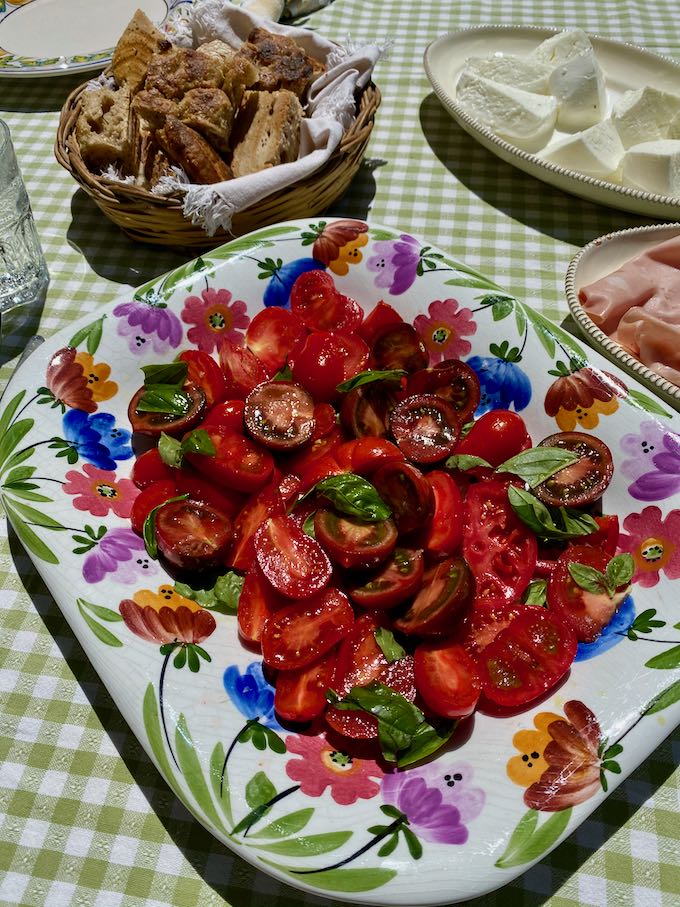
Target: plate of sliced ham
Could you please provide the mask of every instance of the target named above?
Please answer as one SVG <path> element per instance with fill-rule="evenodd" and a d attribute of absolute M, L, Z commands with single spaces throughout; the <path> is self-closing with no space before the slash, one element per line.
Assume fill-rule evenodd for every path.
<path fill-rule="evenodd" d="M 590 344 L 627 370 L 676 409 L 680 411 L 680 223 L 628 229 L 602 236 L 588 244 L 572 259 L 566 275 L 566 294 L 571 313 Z"/>

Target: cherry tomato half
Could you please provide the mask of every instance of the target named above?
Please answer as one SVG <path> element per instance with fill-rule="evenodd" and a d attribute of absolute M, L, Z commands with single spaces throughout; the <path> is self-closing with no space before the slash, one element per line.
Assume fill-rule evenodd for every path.
<path fill-rule="evenodd" d="M 432 464 L 452 454 L 456 446 L 460 431 L 459 421 L 455 409 L 445 399 L 433 394 L 423 394 L 405 398 L 391 411 L 389 421 L 390 429 L 399 447 L 408 459 L 414 462 Z"/>
<path fill-rule="evenodd" d="M 410 395 L 423 394 L 434 394 L 444 399 L 452 405 L 461 425 L 471 419 L 479 404 L 481 396 L 479 379 L 474 370 L 461 361 L 452 359 L 442 361 L 429 368 L 420 370 L 408 376 L 405 392 Z"/>
<path fill-rule="evenodd" d="M 148 436 L 157 437 L 164 432 L 172 436 L 179 436 L 193 428 L 201 421 L 206 409 L 206 398 L 203 389 L 199 386 L 187 383 L 180 389 L 189 396 L 189 409 L 182 415 L 178 415 L 161 412 L 150 412 L 139 410 L 138 405 L 142 397 L 150 388 L 142 386 L 132 398 L 128 407 L 128 418 L 134 432 Z"/>
<path fill-rule="evenodd" d="M 314 520 L 315 538 L 334 562 L 346 568 L 372 569 L 387 558 L 394 549 L 397 539 L 397 527 L 391 519 L 373 522 L 338 514 L 328 509 L 320 509 L 315 512 Z"/>
<path fill-rule="evenodd" d="M 296 521 L 286 516 L 274 516 L 266 519 L 257 530 L 254 537 L 256 557 L 262 571 L 274 588 L 286 597 L 299 599 L 307 598 L 321 591 L 329 582 L 332 570 L 330 562 L 325 552 L 315 540 L 304 533 Z"/>
<path fill-rule="evenodd" d="M 173 480 L 160 480 L 149 485 L 143 489 L 133 502 L 130 517 L 132 527 L 134 531 L 141 535 L 146 519 L 154 508 L 178 495 L 177 486 Z"/>
<path fill-rule="evenodd" d="M 214 456 L 193 453 L 187 454 L 187 460 L 200 472 L 223 487 L 243 492 L 250 492 L 259 490 L 266 484 L 272 475 L 274 467 L 273 457 L 269 451 L 244 436 L 216 426 L 203 425 L 215 448 Z"/>
<path fill-rule="evenodd" d="M 318 331 L 309 335 L 301 346 L 291 356 L 291 367 L 293 379 L 307 389 L 317 402 L 332 402 L 338 398 L 337 385 L 364 369 L 368 359 L 368 349 L 360 338 L 352 338 L 336 333 Z"/>
<path fill-rule="evenodd" d="M 352 601 L 363 608 L 381 610 L 391 608 L 403 602 L 420 589 L 422 583 L 424 570 L 424 559 L 421 549 L 395 548 L 392 555 L 380 569 L 362 582 L 351 584 L 347 587 L 347 592 Z"/>
<path fill-rule="evenodd" d="M 225 377 L 226 389 L 225 398 L 245 400 L 248 394 L 259 384 L 268 380 L 270 376 L 261 360 L 249 348 L 240 346 L 226 337 L 222 342 L 219 352 L 220 364 Z"/>
<path fill-rule="evenodd" d="M 358 327 L 362 320 L 362 310 L 354 300 L 338 292 L 330 274 L 320 269 L 301 273 L 291 288 L 291 311 L 312 331 L 333 331 L 341 333 L 350 333 Z"/>
<path fill-rule="evenodd" d="M 207 352 L 200 350 L 187 350 L 182 352 L 178 358 L 182 361 L 187 363 L 188 369 L 187 377 L 188 381 L 201 387 L 205 393 L 207 405 L 211 406 L 226 399 L 227 395 L 227 387 L 223 371 L 214 359 Z"/>
<path fill-rule="evenodd" d="M 545 504 L 552 506 L 563 506 L 578 507 L 590 504 L 599 499 L 611 481 L 613 470 L 612 454 L 606 444 L 597 437 L 580 432 L 560 432 L 552 435 L 540 442 L 538 446 L 559 448 L 571 451 L 579 457 L 576 462 L 560 470 L 534 489 L 534 494 Z"/>
<path fill-rule="evenodd" d="M 229 489 L 223 489 L 189 466 L 184 465 L 181 469 L 172 470 L 176 473 L 174 478 L 179 494 L 189 494 L 189 500 L 208 505 L 219 510 L 233 519 L 245 503 L 244 495 Z"/>
<path fill-rule="evenodd" d="M 249 432 L 258 442 L 273 450 L 288 450 L 300 447 L 312 438 L 314 427 L 314 402 L 310 394 L 298 384 L 286 381 L 271 381 L 259 385 L 246 398 L 244 413 L 245 424 Z"/>
<path fill-rule="evenodd" d="M 347 471 L 364 476 L 371 476 L 380 466 L 389 462 L 404 461 L 404 455 L 396 445 L 384 438 L 362 437 L 344 443 L 335 451 L 335 456 L 339 464 L 344 467 Z"/>
<path fill-rule="evenodd" d="M 331 686 L 335 669 L 336 659 L 331 652 L 326 652 L 320 659 L 305 667 L 295 670 L 281 671 L 276 680 L 274 707 L 278 717 L 291 722 L 306 722 L 311 721 L 323 713 L 327 705 L 326 692 Z"/>
<path fill-rule="evenodd" d="M 243 399 L 230 399 L 214 405 L 210 410 L 199 427 L 205 427 L 209 425 L 216 425 L 242 435 L 244 429 L 244 424 L 243 415 L 245 403 Z"/>
<path fill-rule="evenodd" d="M 501 598 L 489 598 L 474 601 L 472 606 L 464 616 L 455 634 L 455 638 L 476 658 L 495 639 L 499 632 L 507 627 L 518 615 L 528 608 L 532 607 L 517 601 L 509 602 Z"/>
<path fill-rule="evenodd" d="M 476 707 L 482 688 L 482 684 L 476 662 L 462 645 L 446 640 L 447 641 L 422 643 L 416 647 L 414 654 L 414 663 L 416 686 L 425 703 L 435 714 L 452 719 L 461 719 L 470 716 Z"/>
<path fill-rule="evenodd" d="M 468 433 L 458 444 L 455 451 L 455 455 L 469 455 L 481 457 L 495 467 L 531 446 L 531 440 L 522 417 L 510 410 L 491 410 L 478 418 Z"/>
<path fill-rule="evenodd" d="M 163 462 L 157 447 L 153 447 L 137 457 L 132 467 L 131 478 L 137 488 L 143 489 L 157 481 L 168 480 L 174 482 L 178 471 Z"/>
<path fill-rule="evenodd" d="M 419 543 L 432 558 L 448 557 L 456 553 L 461 544 L 463 533 L 464 504 L 461 492 L 457 483 L 450 473 L 436 469 L 424 475 L 425 480 L 431 487 L 434 499 L 434 510 L 427 524 L 419 538 Z"/>
<path fill-rule="evenodd" d="M 247 570 L 255 560 L 254 535 L 261 524 L 270 516 L 281 515 L 285 513 L 283 500 L 278 487 L 278 482 L 274 481 L 266 486 L 256 495 L 249 498 L 234 520 L 234 543 L 227 559 L 227 566 L 240 570 Z"/>
<path fill-rule="evenodd" d="M 402 316 L 390 305 L 380 300 L 368 315 L 364 318 L 363 322 L 357 329 L 358 334 L 370 348 L 375 337 L 389 326 L 392 326 L 403 322 Z"/>
<path fill-rule="evenodd" d="M 414 466 L 405 462 L 391 462 L 380 467 L 373 477 L 373 484 L 382 499 L 390 508 L 399 533 L 407 533 L 422 527 L 428 520 L 433 510 L 433 495 L 432 488 L 425 480 L 422 473 Z"/>
<path fill-rule="evenodd" d="M 388 426 L 389 414 L 396 404 L 396 400 L 391 388 L 384 382 L 376 382 L 371 384 L 360 386 L 349 391 L 343 398 L 340 410 L 340 417 L 342 424 L 353 438 L 369 437 L 374 438 L 385 438 L 388 433 Z"/>
<path fill-rule="evenodd" d="M 427 367 L 429 363 L 429 354 L 420 336 L 413 326 L 405 322 L 387 326 L 374 336 L 371 346 L 371 360 L 374 369 L 383 370 L 401 369 L 411 373 Z"/>
<path fill-rule="evenodd" d="M 208 505 L 189 500 L 170 502 L 159 509 L 155 516 L 155 526 L 158 549 L 168 561 L 183 570 L 199 570 L 217 566 L 227 550 L 232 540 L 232 523 L 227 515 Z"/>
<path fill-rule="evenodd" d="M 473 592 L 472 578 L 469 567 L 462 558 L 458 557 L 438 562 L 425 570 L 420 590 L 404 614 L 394 621 L 395 628 L 409 635 L 430 636 L 438 636 L 452 631 L 457 617 L 463 613 L 470 603 Z"/>
<path fill-rule="evenodd" d="M 285 365 L 292 351 L 302 344 L 308 332 L 301 319 L 294 313 L 278 306 L 270 306 L 263 309 L 254 316 L 246 330 L 245 339 L 246 345 L 257 357 L 269 374 L 273 375 Z"/>
<path fill-rule="evenodd" d="M 289 600 L 280 595 L 271 585 L 262 572 L 257 561 L 253 561 L 246 573 L 238 603 L 237 616 L 239 631 L 244 640 L 250 643 L 259 643 L 266 620 L 276 612 L 280 607 L 289 604 Z"/>

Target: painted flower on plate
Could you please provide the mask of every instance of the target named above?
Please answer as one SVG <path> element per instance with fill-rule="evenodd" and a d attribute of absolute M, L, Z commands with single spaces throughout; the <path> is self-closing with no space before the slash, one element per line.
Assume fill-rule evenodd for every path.
<path fill-rule="evenodd" d="M 241 714 L 249 720 L 259 718 L 262 724 L 273 729 L 281 729 L 274 712 L 274 688 L 266 681 L 260 661 L 252 661 L 242 674 L 236 665 L 231 665 L 224 671 L 223 680 L 225 689 L 231 701 Z"/>
<path fill-rule="evenodd" d="M 493 409 L 510 409 L 513 405 L 516 411 L 524 410 L 531 400 L 532 391 L 530 379 L 517 363 L 519 354 L 516 348 L 508 350 L 508 344 L 505 340 L 500 347 L 491 344 L 491 352 L 500 354 L 489 357 L 474 356 L 468 359 L 467 363 L 476 373 L 480 382 L 481 398 L 476 412 L 477 416 Z"/>
<path fill-rule="evenodd" d="M 544 403 L 545 413 L 555 419 L 560 430 L 567 431 L 595 428 L 599 423 L 600 416 L 612 415 L 619 407 L 619 400 L 626 396 L 627 388 L 617 377 L 605 372 L 599 372 L 589 367 L 578 368 L 572 372 L 562 361 L 555 364 L 560 375 L 547 390 Z"/>
<path fill-rule="evenodd" d="M 571 700 L 564 704 L 564 717 L 550 713 L 540 713 L 534 718 L 535 731 L 519 731 L 513 739 L 513 744 L 520 752 L 520 756 L 511 757 L 507 765 L 507 774 L 513 782 L 525 787 L 524 802 L 531 809 L 554 812 L 582 803 L 601 789 L 600 727 L 593 713 L 581 701 Z"/>
<path fill-rule="evenodd" d="M 400 295 L 410 288 L 418 275 L 421 264 L 421 246 L 418 240 L 407 234 L 402 234 L 397 240 L 378 240 L 374 245 L 375 254 L 370 257 L 367 264 L 368 269 L 378 275 L 375 280 L 375 285 L 380 288 L 387 289 L 394 295 Z"/>
<path fill-rule="evenodd" d="M 202 291 L 201 296 L 189 296 L 185 301 L 181 316 L 183 322 L 192 325 L 187 332 L 187 339 L 201 350 L 210 353 L 218 349 L 222 340 L 226 338 L 239 345 L 243 342 L 243 333 L 250 323 L 246 303 L 241 300 L 234 300 L 231 292 L 225 289 L 214 290 L 209 288 Z"/>
<path fill-rule="evenodd" d="M 47 389 L 53 397 L 55 402 L 62 405 L 62 409 L 66 407 L 74 408 L 89 413 L 95 412 L 97 407 L 94 397 L 82 364 L 76 360 L 77 352 L 75 348 L 69 347 L 58 350 L 52 357 L 47 367 L 45 380 Z"/>
<path fill-rule="evenodd" d="M 118 334 L 127 339 L 130 351 L 141 356 L 150 345 L 156 354 L 163 354 L 179 346 L 182 339 L 182 328 L 180 320 L 174 312 L 168 308 L 166 303 L 151 295 L 148 299 L 131 301 L 119 304 L 114 308 L 113 313 L 119 319 L 117 327 Z"/>
<path fill-rule="evenodd" d="M 287 761 L 286 772 L 292 780 L 299 782 L 301 791 L 308 796 L 318 797 L 329 787 L 332 800 L 341 805 L 351 805 L 359 799 L 370 799 L 378 794 L 380 788 L 379 781 L 384 773 L 377 763 L 371 760 L 356 758 L 337 749 L 322 736 L 291 735 L 286 738 L 286 744 L 288 751 L 300 757 Z"/>
<path fill-rule="evenodd" d="M 125 623 L 134 634 L 149 642 L 162 644 L 177 642 L 190 645 L 198 645 L 214 632 L 216 625 L 214 616 L 195 602 L 182 596 L 171 585 L 163 584 L 155 592 L 146 589 L 136 592 L 131 599 L 125 599 L 120 602 L 119 609 Z"/>
<path fill-rule="evenodd" d="M 300 274 L 315 270 L 325 270 L 324 264 L 314 258 L 300 258 L 284 264 L 280 259 L 275 262 L 271 258 L 258 263 L 261 269 L 260 278 L 269 279 L 263 295 L 263 302 L 265 307 L 276 306 L 290 308 L 290 293 L 293 285 Z"/>
<path fill-rule="evenodd" d="M 84 511 L 96 516 L 105 516 L 109 511 L 122 518 L 129 518 L 132 504 L 139 491 L 131 480 L 127 478 L 117 479 L 115 472 L 102 470 L 90 464 L 84 464 L 82 472 L 72 470 L 67 473 L 63 489 L 65 493 L 74 496 L 73 505 L 77 510 Z"/>
<path fill-rule="evenodd" d="M 482 789 L 472 784 L 474 770 L 470 764 L 462 762 L 444 766 L 437 761 L 402 772 L 395 771 L 385 774 L 382 783 L 382 795 L 385 802 L 394 805 L 405 814 L 413 831 L 426 841 L 450 844 L 464 844 L 469 838 L 468 824 L 480 814 L 485 802 L 485 794 Z"/>
<path fill-rule="evenodd" d="M 82 459 L 103 470 L 116 470 L 116 461 L 128 459 L 133 455 L 130 443 L 132 433 L 115 425 L 115 416 L 108 413 L 89 414 L 75 409 L 67 412 L 63 418 L 63 429 L 65 439 Z"/>
<path fill-rule="evenodd" d="M 680 578 L 680 510 L 673 510 L 662 520 L 660 507 L 652 505 L 644 508 L 641 513 L 632 513 L 625 517 L 619 540 L 619 550 L 632 554 L 635 564 L 634 582 L 646 588 L 654 586 L 658 583 L 662 571 L 671 580 Z"/>
<path fill-rule="evenodd" d="M 97 583 L 107 577 L 122 585 L 137 585 L 141 578 L 155 576 L 160 572 L 157 562 L 149 558 L 143 541 L 130 527 L 115 527 L 107 531 L 94 550 L 84 558 L 82 570 L 83 577 L 88 584 Z"/>
<path fill-rule="evenodd" d="M 673 495 L 680 490 L 680 435 L 667 429 L 662 423 L 651 420 L 641 423 L 639 433 L 623 435 L 620 442 L 621 448 L 628 457 L 620 466 L 622 473 L 633 480 L 629 488 L 629 494 L 637 500 L 648 501 L 662 500 Z"/>
<path fill-rule="evenodd" d="M 368 242 L 368 226 L 364 221 L 346 219 L 329 223 L 321 222 L 317 225 L 310 225 L 311 232 L 303 234 L 303 244 L 306 245 L 313 241 L 312 254 L 315 259 L 328 266 L 329 270 L 338 275 L 343 276 L 347 274 L 351 265 L 359 264 L 363 257 L 361 250 Z"/>
<path fill-rule="evenodd" d="M 118 383 L 108 380 L 111 373 L 111 367 L 103 362 L 95 364 L 93 356 L 85 351 L 77 353 L 75 360 L 82 368 L 94 401 L 98 403 L 111 399 L 118 391 Z"/>
<path fill-rule="evenodd" d="M 428 315 L 418 315 L 413 323 L 429 353 L 431 363 L 439 362 L 445 359 L 461 358 L 471 352 L 471 343 L 464 337 L 476 334 L 477 328 L 470 309 L 459 307 L 459 303 L 455 298 L 436 300 L 428 306 Z"/>

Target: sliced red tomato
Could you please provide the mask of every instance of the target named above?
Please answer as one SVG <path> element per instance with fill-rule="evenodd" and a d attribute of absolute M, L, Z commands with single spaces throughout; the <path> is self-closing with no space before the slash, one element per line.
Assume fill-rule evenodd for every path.
<path fill-rule="evenodd" d="M 130 517 L 132 527 L 134 531 L 141 535 L 146 519 L 154 508 L 168 500 L 178 495 L 177 486 L 173 480 L 160 480 L 149 485 L 143 489 L 133 502 Z"/>
<path fill-rule="evenodd" d="M 450 719 L 462 719 L 472 714 L 481 695 L 482 683 L 476 662 L 462 645 L 446 640 L 447 641 L 422 643 L 416 647 L 414 654 L 414 665 L 416 684 L 418 691 L 428 708 L 436 714 Z"/>
<path fill-rule="evenodd" d="M 349 472 L 364 476 L 370 476 L 381 466 L 389 462 L 400 462 L 404 460 L 404 455 L 396 445 L 384 438 L 362 437 L 344 443 L 337 450 L 335 455 L 339 464 Z"/>
<path fill-rule="evenodd" d="M 243 492 L 252 492 L 261 489 L 271 477 L 274 469 L 273 457 L 269 451 L 248 438 L 217 426 L 204 426 L 215 448 L 215 454 L 211 456 L 200 454 L 187 454 L 186 459 L 200 472 L 223 487 Z"/>
<path fill-rule="evenodd" d="M 345 381 L 345 346 L 341 335 L 325 332 L 316 332 L 309 335 L 301 346 L 291 356 L 290 361 L 293 379 L 307 389 L 317 402 L 332 402 L 338 398 L 337 385 Z"/>
<path fill-rule="evenodd" d="M 185 465 L 181 469 L 173 470 L 176 474 L 175 480 L 179 495 L 187 493 L 190 500 L 211 506 L 233 518 L 245 504 L 246 499 L 244 495 L 233 490 L 223 489 L 189 466 Z"/>
<path fill-rule="evenodd" d="M 318 660 L 303 668 L 296 670 L 282 671 L 277 678 L 274 701 L 275 710 L 278 716 L 286 721 L 299 723 L 311 721 L 323 713 L 327 705 L 326 692 L 331 686 L 335 669 L 336 659 L 333 652 L 327 652 Z"/>
<path fill-rule="evenodd" d="M 433 492 L 434 504 L 433 512 L 418 541 L 430 557 L 435 558 L 447 557 L 456 553 L 461 545 L 463 533 L 464 507 L 462 494 L 457 483 L 450 473 L 436 469 L 424 475 L 425 480 L 430 486 Z"/>
<path fill-rule="evenodd" d="M 246 330 L 245 339 L 246 346 L 255 354 L 269 374 L 273 375 L 286 364 L 291 353 L 303 343 L 308 332 L 302 320 L 294 313 L 278 306 L 270 306 L 263 309 L 254 316 Z"/>
<path fill-rule="evenodd" d="M 178 470 L 169 466 L 162 461 L 159 450 L 155 447 L 148 450 L 135 459 L 131 473 L 131 479 L 138 489 L 143 489 L 158 481 L 175 481 Z"/>
<path fill-rule="evenodd" d="M 257 530 L 255 534 L 255 553 L 262 572 L 277 591 L 290 598 L 301 599 L 310 597 L 321 591 L 328 584 L 333 569 L 323 548 L 312 538 L 304 533 L 297 522 L 286 516 L 274 516 L 266 519 Z"/>
<path fill-rule="evenodd" d="M 389 325 L 379 332 L 375 334 L 371 346 L 371 359 L 373 368 L 381 370 L 402 369 L 411 373 L 427 367 L 429 363 L 429 354 L 420 336 L 413 326 L 405 322 Z"/>
<path fill-rule="evenodd" d="M 580 642 L 591 642 L 595 640 L 610 621 L 628 592 L 629 586 L 619 587 L 611 597 L 606 591 L 600 593 L 590 592 L 580 587 L 570 575 L 568 567 L 570 563 L 576 563 L 591 567 L 604 573 L 611 558 L 610 554 L 601 548 L 596 548 L 589 545 L 570 545 L 559 558 L 548 582 L 547 593 L 548 608 L 560 616 L 571 628 Z"/>
<path fill-rule="evenodd" d="M 200 350 L 185 350 L 178 356 L 179 360 L 187 363 L 188 369 L 187 380 L 192 383 L 201 387 L 205 393 L 207 405 L 211 406 L 225 400 L 227 396 L 227 386 L 223 371 L 215 360 L 207 352 Z"/>
<path fill-rule="evenodd" d="M 408 459 L 414 462 L 430 464 L 437 462 L 452 454 L 456 447 L 460 432 L 460 426 L 456 412 L 452 405 L 442 398 L 432 393 L 408 397 L 397 404 L 390 414 L 389 423 L 390 429 L 399 447 Z"/>
<path fill-rule="evenodd" d="M 339 514 L 332 510 L 322 508 L 316 511 L 314 519 L 315 538 L 328 554 L 332 561 L 345 568 L 372 569 L 385 560 L 393 552 L 397 539 L 397 527 L 391 519 L 371 522 Z"/>
<path fill-rule="evenodd" d="M 402 323 L 404 318 L 390 305 L 380 300 L 368 315 L 364 318 L 363 322 L 357 329 L 357 333 L 370 348 L 376 335 L 380 333 L 388 327 Z"/>
<path fill-rule="evenodd" d="M 457 557 L 440 561 L 425 570 L 420 590 L 404 614 L 394 621 L 394 627 L 400 631 L 409 635 L 426 636 L 438 636 L 452 632 L 458 619 L 470 604 L 473 593 L 472 577 L 468 566 L 462 558 Z"/>
<path fill-rule="evenodd" d="M 234 520 L 234 543 L 226 562 L 229 567 L 239 570 L 247 570 L 255 559 L 254 538 L 256 531 L 269 516 L 285 515 L 284 503 L 278 487 L 278 482 L 273 482 L 249 499 Z"/>
<path fill-rule="evenodd" d="M 395 549 L 391 556 L 379 570 L 368 578 L 358 582 L 350 582 L 347 588 L 348 595 L 355 604 L 370 610 L 379 610 L 388 609 L 400 604 L 417 593 L 422 584 L 424 569 L 424 558 L 421 550 L 400 547 Z"/>
<path fill-rule="evenodd" d="M 517 616 L 528 608 L 534 607 L 515 601 L 509 602 L 501 598 L 496 599 L 490 598 L 474 601 L 472 606 L 464 616 L 455 635 L 456 641 L 460 642 L 470 653 L 473 657 L 477 657 L 495 639 L 499 632 L 507 627 Z"/>
<path fill-rule="evenodd" d="M 189 406 L 187 411 L 182 415 L 159 412 L 149 412 L 137 409 L 142 397 L 150 388 L 142 386 L 135 394 L 128 407 L 128 416 L 133 432 L 154 437 L 158 437 L 163 432 L 174 437 L 180 436 L 196 426 L 202 419 L 206 409 L 206 398 L 203 389 L 199 386 L 187 383 L 180 389 L 189 397 Z"/>
<path fill-rule="evenodd" d="M 243 415 L 245 404 L 243 399 L 230 399 L 214 405 L 210 410 L 199 427 L 205 427 L 209 425 L 216 425 L 242 435 L 244 429 L 244 424 Z"/>
<path fill-rule="evenodd" d="M 455 450 L 455 455 L 469 455 L 483 458 L 494 468 L 522 451 L 531 447 L 531 440 L 522 417 L 510 410 L 491 410 L 478 418 L 466 436 L 460 440 Z"/>
<path fill-rule="evenodd" d="M 334 588 L 329 588 L 306 600 L 283 607 L 266 620 L 261 640 L 263 659 L 266 665 L 281 670 L 296 670 L 306 667 L 330 650 L 349 633 L 354 621 L 353 611 L 345 595 Z"/>
<path fill-rule="evenodd" d="M 259 384 L 269 379 L 270 375 L 262 362 L 251 350 L 225 338 L 220 346 L 219 355 L 220 364 L 225 377 L 226 387 L 226 397 L 245 400 L 249 393 Z"/>
<path fill-rule="evenodd" d="M 479 667 L 484 695 L 492 702 L 503 707 L 514 708 L 525 705 L 554 687 L 569 670 L 577 651 L 577 640 L 568 625 L 556 615 L 542 608 L 526 607 L 507 627 L 499 632 L 493 641 L 486 646 L 479 658 Z"/>
<path fill-rule="evenodd" d="M 332 331 L 342 333 L 351 333 L 361 324 L 363 313 L 356 301 L 342 294 L 336 289 L 333 279 L 329 273 L 321 270 L 303 272 L 296 280 L 291 290 L 291 311 L 298 316 L 310 331 Z"/>
<path fill-rule="evenodd" d="M 306 445 L 298 450 L 286 455 L 284 461 L 283 457 L 280 462 L 285 462 L 286 469 L 300 475 L 306 472 L 318 461 L 328 456 L 334 457 L 336 449 L 344 442 L 345 437 L 341 429 L 337 425 L 321 437 L 312 440 Z"/>
<path fill-rule="evenodd" d="M 474 370 L 461 361 L 452 359 L 442 361 L 429 368 L 420 370 L 410 375 L 407 380 L 406 391 L 407 395 L 434 394 L 444 399 L 452 405 L 461 425 L 471 419 L 480 402 L 481 395 L 479 379 Z"/>
<path fill-rule="evenodd" d="M 320 480 L 336 475 L 340 475 L 347 471 L 338 464 L 334 456 L 330 455 L 326 455 L 315 459 L 309 463 L 309 465 L 301 469 L 299 478 L 300 480 L 299 493 L 304 494 L 314 487 Z"/>
<path fill-rule="evenodd" d="M 405 462 L 390 462 L 379 468 L 372 478 L 372 482 L 383 500 L 390 508 L 399 533 L 407 533 L 422 527 L 428 520 L 433 510 L 434 499 L 431 486 L 426 482 L 423 475 L 415 466 Z"/>
<path fill-rule="evenodd" d="M 579 457 L 576 462 L 562 469 L 534 489 L 534 493 L 545 505 L 579 507 L 592 503 L 600 498 L 610 482 L 613 474 L 613 464 L 611 452 L 606 444 L 595 436 L 579 432 L 560 432 L 545 438 L 538 446 L 556 447 L 571 451 Z"/>
<path fill-rule="evenodd" d="M 476 583 L 476 594 L 478 598 L 502 598 L 508 601 L 520 599 L 533 574 L 537 557 L 537 544 L 535 536 L 513 511 L 508 499 L 508 482 L 490 480 L 471 486 L 467 493 L 465 511 L 466 515 L 463 537 L 463 553 L 473 573 Z"/>
<path fill-rule="evenodd" d="M 183 570 L 194 571 L 216 567 L 225 555 L 232 541 L 232 522 L 226 514 L 208 505 L 190 500 L 167 503 L 157 511 L 155 518 L 155 526 L 158 549 L 168 562 Z"/>
<path fill-rule="evenodd" d="M 243 639 L 249 643 L 255 644 L 260 642 L 264 625 L 267 619 L 283 606 L 289 604 L 289 600 L 280 595 L 271 585 L 266 578 L 255 559 L 247 570 L 238 603 L 237 616 L 239 631 Z"/>
<path fill-rule="evenodd" d="M 298 384 L 286 381 L 270 381 L 259 385 L 245 398 L 244 419 L 248 432 L 261 444 L 273 450 L 289 450 L 301 447 L 312 438 L 314 427 L 314 402 L 310 394 Z"/>
<path fill-rule="evenodd" d="M 592 547 L 601 549 L 611 556 L 615 555 L 617 551 L 620 532 L 619 519 L 617 515 L 603 515 L 593 517 L 600 528 L 596 531 L 583 537 L 577 541 Z"/>
<path fill-rule="evenodd" d="M 329 403 L 321 402 L 323 403 L 316 403 L 314 407 L 314 429 L 312 435 L 312 442 L 331 433 L 337 426 L 337 415 L 333 406 Z"/>

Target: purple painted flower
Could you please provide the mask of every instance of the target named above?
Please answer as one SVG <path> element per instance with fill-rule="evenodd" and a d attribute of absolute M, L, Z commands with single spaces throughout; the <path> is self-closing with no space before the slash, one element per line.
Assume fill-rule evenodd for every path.
<path fill-rule="evenodd" d="M 385 775 L 382 782 L 382 795 L 385 802 L 392 804 L 405 813 L 414 832 L 426 841 L 453 844 L 465 844 L 469 835 L 467 824 L 479 815 L 485 802 L 485 792 L 472 784 L 473 768 L 467 763 L 456 763 L 447 767 L 435 762 L 404 772 L 394 772 Z"/>
<path fill-rule="evenodd" d="M 641 423 L 639 434 L 625 435 L 620 442 L 622 450 L 630 457 L 621 464 L 621 472 L 633 481 L 629 489 L 631 496 L 640 501 L 654 501 L 663 499 L 671 496 L 680 490 L 680 435 L 666 429 L 663 424 L 652 420 Z"/>
<path fill-rule="evenodd" d="M 126 337 L 131 353 L 142 354 L 151 342 L 153 350 L 156 354 L 166 353 L 168 349 L 178 347 L 182 339 L 183 332 L 181 322 L 175 313 L 170 310 L 164 302 L 151 298 L 147 300 L 135 300 L 119 304 L 112 313 L 120 319 L 117 329 L 120 336 Z"/>
<path fill-rule="evenodd" d="M 402 234 L 398 240 L 384 240 L 376 242 L 374 246 L 376 254 L 371 256 L 368 261 L 368 269 L 379 274 L 375 280 L 375 286 L 382 288 L 388 288 L 391 294 L 398 295 L 408 290 L 415 281 L 421 261 L 421 247 L 419 241 L 407 234 Z"/>
<path fill-rule="evenodd" d="M 85 581 L 89 583 L 97 583 L 107 577 L 123 585 L 137 584 L 141 576 L 145 578 L 156 575 L 159 571 L 157 563 L 149 558 L 142 539 L 129 527 L 120 527 L 108 530 L 95 549 L 87 555 L 84 561 L 82 571 Z"/>

